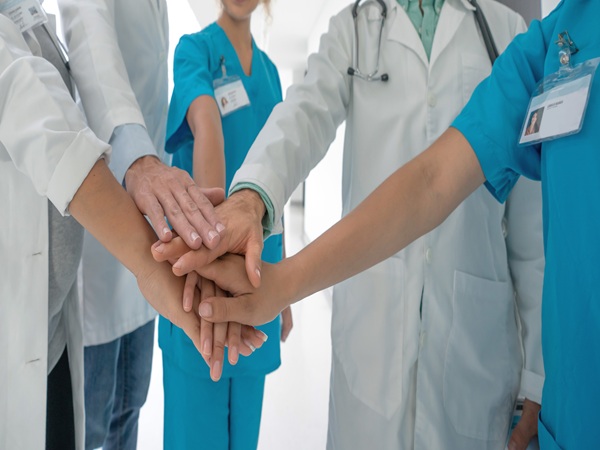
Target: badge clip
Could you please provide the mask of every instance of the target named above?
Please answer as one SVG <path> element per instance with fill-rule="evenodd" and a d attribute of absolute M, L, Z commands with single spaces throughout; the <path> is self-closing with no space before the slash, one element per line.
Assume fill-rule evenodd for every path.
<path fill-rule="evenodd" d="M 556 42 L 559 48 L 559 61 L 561 65 L 561 70 L 567 69 L 571 69 L 571 56 L 575 55 L 579 50 L 571 38 L 567 30 L 558 34 L 558 39 Z"/>

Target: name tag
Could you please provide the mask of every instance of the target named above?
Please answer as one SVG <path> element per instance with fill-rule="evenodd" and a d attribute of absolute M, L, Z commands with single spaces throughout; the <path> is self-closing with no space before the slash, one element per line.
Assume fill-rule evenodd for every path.
<path fill-rule="evenodd" d="M 47 22 L 48 18 L 41 5 L 40 1 L 36 0 L 6 0 L 4 1 L 0 1 L 0 13 L 12 20 L 19 28 L 22 33 L 43 24 Z"/>
<path fill-rule="evenodd" d="M 595 72 L 600 60 L 600 57 L 576 66 L 572 68 L 564 69 L 547 77 L 539 84 L 530 101 L 523 125 L 519 144 L 528 145 L 575 134 L 581 131 L 583 124 Z"/>
<path fill-rule="evenodd" d="M 249 106 L 250 102 L 246 91 L 240 78 L 235 76 L 215 80 L 214 85 L 214 89 L 215 99 L 218 105 L 222 118 L 242 108 Z"/>

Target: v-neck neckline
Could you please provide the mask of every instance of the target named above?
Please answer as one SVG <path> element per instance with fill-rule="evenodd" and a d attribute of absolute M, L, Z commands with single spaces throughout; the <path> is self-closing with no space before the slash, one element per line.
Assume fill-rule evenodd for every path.
<path fill-rule="evenodd" d="M 216 22 L 214 23 L 219 29 L 225 38 L 232 52 L 235 56 L 236 63 L 241 73 L 244 77 L 248 79 L 252 79 L 256 65 L 257 47 L 253 37 L 251 37 L 252 50 L 252 54 L 250 66 L 250 74 L 246 74 L 239 57 L 235 48 L 231 42 L 224 29 Z"/>

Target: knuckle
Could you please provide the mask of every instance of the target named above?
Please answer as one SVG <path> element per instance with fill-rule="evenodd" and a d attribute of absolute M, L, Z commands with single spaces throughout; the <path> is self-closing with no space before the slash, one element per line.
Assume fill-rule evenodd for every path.
<path fill-rule="evenodd" d="M 176 206 L 171 206 L 169 209 L 169 213 L 171 217 L 178 217 L 182 215 L 182 210 Z"/>

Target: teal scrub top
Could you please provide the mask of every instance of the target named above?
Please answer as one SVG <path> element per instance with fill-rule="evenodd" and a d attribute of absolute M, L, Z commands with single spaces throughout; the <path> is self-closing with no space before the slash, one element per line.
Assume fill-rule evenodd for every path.
<path fill-rule="evenodd" d="M 238 59 L 236 52 L 222 28 L 214 22 L 200 32 L 182 37 L 175 51 L 174 62 L 174 88 L 168 113 L 166 151 L 173 154 L 172 164 L 192 174 L 193 154 L 193 136 L 186 119 L 187 109 L 196 98 L 203 95 L 214 96 L 213 81 L 222 78 L 221 61 L 223 57 L 227 76 L 237 76 L 241 79 L 251 104 L 222 118 L 224 140 L 227 192 L 234 175 L 243 162 L 250 147 L 276 104 L 282 100 L 280 80 L 276 67 L 266 55 L 252 42 L 253 50 L 251 76 L 246 76 Z M 222 377 L 257 375 L 269 373 L 280 366 L 280 318 L 260 327 L 269 337 L 268 341 L 250 357 L 240 357 L 237 366 L 231 366 L 227 361 L 227 352 Z M 159 343 L 165 357 L 193 375 L 209 377 L 209 370 L 189 338 L 179 329 L 162 317 L 159 326 Z M 282 235 L 275 235 L 266 240 L 262 256 L 263 260 L 274 263 L 282 259 Z"/>
<path fill-rule="evenodd" d="M 539 425 L 540 444 L 543 450 L 572 450 L 600 448 L 599 404 L 600 400 L 600 265 L 597 260 L 600 249 L 600 201 L 594 196 L 600 193 L 600 74 L 596 74 L 583 127 L 579 134 L 525 147 L 517 145 L 531 95 L 538 81 L 559 69 L 557 38 L 560 32 L 567 31 L 580 51 L 572 57 L 573 65 L 600 56 L 600 33 L 597 28 L 600 15 L 600 0 L 563 0 L 544 21 L 532 23 L 528 32 L 517 37 L 495 64 L 491 76 L 480 84 L 466 107 L 453 124 L 468 140 L 476 153 L 486 178 L 488 188 L 500 201 L 504 201 L 520 175 L 542 181 L 545 256 L 546 264 L 543 297 L 542 328 L 543 352 L 546 374 Z"/>

